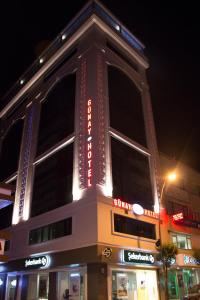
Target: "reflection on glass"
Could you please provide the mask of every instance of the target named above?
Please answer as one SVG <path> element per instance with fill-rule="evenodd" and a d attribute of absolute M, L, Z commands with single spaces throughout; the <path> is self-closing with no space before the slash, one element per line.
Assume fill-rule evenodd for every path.
<path fill-rule="evenodd" d="M 15 300 L 16 296 L 17 284 L 17 277 L 15 276 L 10 276 L 8 277 L 7 288 L 7 293 L 6 300 Z"/>
<path fill-rule="evenodd" d="M 114 270 L 112 272 L 112 300 L 120 300 L 124 299 L 131 300 L 150 300 L 148 299 L 159 300 L 158 296 L 157 281 L 156 271 L 152 270 L 138 270 L 130 271 L 122 270 L 124 271 Z"/>

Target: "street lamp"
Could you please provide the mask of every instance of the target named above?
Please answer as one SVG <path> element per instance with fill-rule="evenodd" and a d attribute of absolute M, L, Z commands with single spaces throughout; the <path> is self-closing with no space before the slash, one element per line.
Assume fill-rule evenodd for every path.
<path fill-rule="evenodd" d="M 167 183 L 170 183 L 176 180 L 176 176 L 177 177 L 175 172 L 170 172 L 165 176 L 163 181 L 159 198 L 159 203 L 158 220 L 159 238 L 156 243 L 156 247 L 159 248 L 160 248 L 160 258 L 163 264 L 163 272 L 165 275 L 165 299 L 167 300 L 169 299 L 168 294 L 168 290 L 167 277 L 168 279 L 167 272 L 167 268 L 168 268 L 167 264 L 164 264 L 163 250 L 162 248 L 163 244 L 162 244 L 161 225 L 161 205 L 163 205 L 163 200 L 165 188 Z M 161 285 L 160 287 L 160 294 L 161 292 Z"/>
<path fill-rule="evenodd" d="M 171 183 L 175 181 L 177 178 L 177 174 L 173 171 L 174 172 L 169 172 L 164 178 L 163 184 L 162 185 L 160 194 L 159 199 L 159 212 L 158 216 L 159 222 L 159 244 L 162 245 L 161 227 L 161 206 L 163 201 L 164 193 L 165 188 L 167 183 Z"/>

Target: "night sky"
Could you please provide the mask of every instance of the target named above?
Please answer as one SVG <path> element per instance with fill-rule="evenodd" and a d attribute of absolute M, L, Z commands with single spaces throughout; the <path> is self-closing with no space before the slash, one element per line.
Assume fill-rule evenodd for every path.
<path fill-rule="evenodd" d="M 159 150 L 174 158 L 179 159 L 200 171 L 200 145 L 199 141 L 200 133 L 200 123 L 199 118 L 200 106 L 199 102 L 200 70 L 200 37 L 199 10 L 194 2 L 170 1 L 114 0 L 102 0 L 103 4 L 112 11 L 131 32 L 145 44 L 146 48 L 145 53 L 149 60 L 150 66 L 148 73 L 148 79 L 150 87 Z M 23 0 L 11 0 L 0 4 L 0 33 L 1 37 L 0 76 L 0 97 L 4 94 L 31 64 L 38 57 L 41 47 L 54 39 L 86 2 L 85 0 L 48 1 L 44 0 L 27 1 Z"/>

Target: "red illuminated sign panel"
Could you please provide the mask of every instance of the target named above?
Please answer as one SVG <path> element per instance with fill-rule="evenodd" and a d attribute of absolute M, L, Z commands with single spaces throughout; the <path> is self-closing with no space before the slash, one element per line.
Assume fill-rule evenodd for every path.
<path fill-rule="evenodd" d="M 183 213 L 181 212 L 182 213 L 174 214 L 172 217 L 174 221 L 179 221 L 184 219 Z"/>
<path fill-rule="evenodd" d="M 93 151 L 92 146 L 92 100 L 90 99 L 88 99 L 87 104 L 87 186 L 90 187 L 92 186 L 92 149 Z"/>

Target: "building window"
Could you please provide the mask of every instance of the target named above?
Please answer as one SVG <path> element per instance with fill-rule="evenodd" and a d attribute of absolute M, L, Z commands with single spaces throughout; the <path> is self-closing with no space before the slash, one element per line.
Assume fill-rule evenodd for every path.
<path fill-rule="evenodd" d="M 42 299 L 46 300 L 48 299 L 49 287 L 49 274 L 47 273 L 43 273 L 39 274 L 32 274 L 28 275 L 28 285 L 27 300 L 36 299 Z"/>
<path fill-rule="evenodd" d="M 22 138 L 23 126 L 24 123 L 23 120 L 17 120 L 11 127 L 3 139 L 2 142 L 1 150 L 0 155 L 0 182 L 4 181 L 12 175 L 17 172 L 18 168 L 19 157 L 20 151 L 21 142 Z"/>
<path fill-rule="evenodd" d="M 159 299 L 157 281 L 157 275 L 155 270 L 140 269 L 136 270 L 119 269 L 117 270 L 112 270 L 112 300 L 123 299 L 144 299 L 142 300 L 148 299 L 157 300 Z"/>
<path fill-rule="evenodd" d="M 74 132 L 74 121 L 75 99 L 76 73 L 67 76 L 60 80 L 53 88 L 45 100 L 42 104 L 41 110 L 39 131 L 38 138 L 37 155 L 39 155 L 46 151 L 59 142 Z"/>
<path fill-rule="evenodd" d="M 31 245 L 41 243 L 46 241 L 51 240 L 72 234 L 72 218 L 67 218 L 69 219 L 62 220 L 55 223 L 49 224 L 46 226 L 41 227 L 36 229 L 31 230 L 29 234 L 29 244 Z"/>
<path fill-rule="evenodd" d="M 132 204 L 137 203 L 141 205 L 146 209 L 153 210 L 154 201 L 153 199 L 150 176 L 149 161 L 148 157 L 124 143 L 123 143 L 113 138 L 111 140 L 112 168 L 113 188 L 113 198 L 120 198 L 125 201 Z"/>
<path fill-rule="evenodd" d="M 118 233 L 121 233 L 129 235 L 138 236 L 151 239 L 156 239 L 155 229 L 155 225 L 153 224 L 131 218 L 116 214 L 114 214 L 114 231 Z"/>
<path fill-rule="evenodd" d="M 173 244 L 174 244 L 180 249 L 192 249 L 191 238 L 191 236 L 187 235 L 176 234 L 172 234 L 172 240 Z"/>
<path fill-rule="evenodd" d="M 46 212 L 57 208 L 64 205 L 72 202 L 72 185 L 73 163 L 73 142 L 65 147 L 35 166 L 35 175 L 33 188 L 32 207 L 31 215 L 32 217 Z"/>
<path fill-rule="evenodd" d="M 133 82 L 127 75 L 118 69 L 114 67 L 108 66 L 108 81 L 109 95 L 110 117 L 110 126 L 129 138 L 146 147 L 146 138 L 144 121 L 142 103 L 141 95 L 135 84 Z"/>

